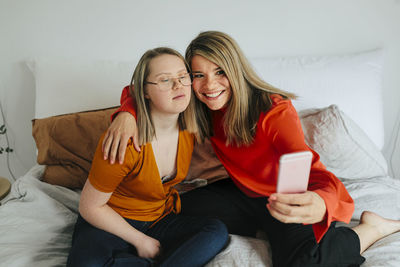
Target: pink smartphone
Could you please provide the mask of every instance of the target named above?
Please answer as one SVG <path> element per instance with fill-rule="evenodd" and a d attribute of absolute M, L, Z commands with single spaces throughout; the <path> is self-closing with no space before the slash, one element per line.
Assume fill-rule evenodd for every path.
<path fill-rule="evenodd" d="M 277 193 L 301 193 L 307 190 L 310 171 L 312 159 L 312 153 L 309 151 L 303 151 L 301 152 L 297 152 L 285 154 L 280 157 L 279 166 L 278 178 L 277 183 Z"/>

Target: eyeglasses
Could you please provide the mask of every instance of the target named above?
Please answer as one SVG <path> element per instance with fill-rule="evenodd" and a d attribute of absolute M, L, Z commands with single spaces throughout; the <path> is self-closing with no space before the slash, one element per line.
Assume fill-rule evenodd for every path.
<path fill-rule="evenodd" d="M 187 73 L 183 74 L 178 77 L 172 77 L 168 76 L 166 77 L 161 77 L 156 81 L 158 82 L 153 82 L 145 81 L 144 85 L 145 84 L 151 84 L 158 85 L 159 89 L 163 91 L 167 91 L 173 88 L 176 79 L 177 80 L 178 80 L 180 84 L 181 84 L 184 86 L 188 86 L 192 84 L 191 73 Z"/>

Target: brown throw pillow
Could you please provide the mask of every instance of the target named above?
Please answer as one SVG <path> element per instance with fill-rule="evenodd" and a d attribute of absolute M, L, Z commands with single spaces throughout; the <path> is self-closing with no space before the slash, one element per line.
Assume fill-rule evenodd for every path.
<path fill-rule="evenodd" d="M 42 119 L 36 119 L 32 121 L 32 133 L 35 140 L 38 151 L 37 162 L 42 165 L 47 165 L 42 178 L 45 182 L 74 189 L 78 188 L 82 188 L 87 178 L 91 165 L 92 159 L 100 137 L 110 124 L 110 115 L 118 109 L 114 107 L 101 110 L 82 112 L 56 116 Z"/>
<path fill-rule="evenodd" d="M 43 181 L 51 184 L 58 185 L 74 189 L 81 189 L 86 181 L 91 165 L 92 159 L 100 137 L 110 124 L 110 116 L 118 109 L 114 107 L 107 109 L 75 113 L 34 120 L 32 122 L 33 127 L 32 132 L 38 151 L 37 162 L 42 165 L 47 165 L 42 178 Z M 215 154 L 209 141 L 207 140 L 203 145 L 196 144 L 187 178 L 180 188 L 180 192 L 185 192 L 190 190 L 228 177 L 227 173 Z"/>
<path fill-rule="evenodd" d="M 229 178 L 228 174 L 216 155 L 209 140 L 207 138 L 204 143 L 201 144 L 195 143 L 194 150 L 192 156 L 191 162 L 187 176 L 184 181 L 179 184 L 175 186 L 179 193 L 183 193 L 194 189 L 198 187 L 201 187 L 219 180 Z"/>
<path fill-rule="evenodd" d="M 217 157 L 212 146 L 210 141 L 207 138 L 204 143 L 200 144 L 196 143 L 193 152 L 191 164 L 188 173 L 187 177 L 184 181 L 188 181 L 196 179 L 203 179 L 207 180 L 208 184 L 229 177 L 225 169 L 222 164 Z"/>

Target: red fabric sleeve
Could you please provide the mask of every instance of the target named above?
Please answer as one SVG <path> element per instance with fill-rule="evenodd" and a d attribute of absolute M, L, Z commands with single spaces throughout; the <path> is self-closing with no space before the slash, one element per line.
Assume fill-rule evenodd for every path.
<path fill-rule="evenodd" d="M 310 150 L 313 154 L 313 159 L 311 167 L 308 190 L 315 192 L 324 200 L 326 207 L 326 214 L 324 220 L 319 223 L 313 224 L 313 229 L 317 242 L 319 242 L 328 229 L 332 221 L 342 221 L 348 223 L 354 211 L 354 202 L 341 181 L 332 173 L 327 170 L 325 166 L 321 163 L 319 155 L 306 145 L 300 121 L 296 111 L 289 101 L 279 101 L 273 114 L 274 118 L 268 118 L 270 132 L 267 134 L 274 139 L 273 143 L 277 151 L 282 154 L 295 151 Z"/>
<path fill-rule="evenodd" d="M 129 86 L 125 86 L 123 90 L 121 96 L 120 103 L 121 105 L 118 110 L 111 115 L 111 121 L 115 119 L 115 118 L 119 112 L 128 112 L 134 116 L 136 119 L 136 106 L 134 97 L 132 96 L 131 95 L 129 91 Z"/>

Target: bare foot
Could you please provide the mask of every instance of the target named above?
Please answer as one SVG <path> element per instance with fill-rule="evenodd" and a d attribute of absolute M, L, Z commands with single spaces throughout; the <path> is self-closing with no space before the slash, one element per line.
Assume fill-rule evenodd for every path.
<path fill-rule="evenodd" d="M 360 253 L 362 253 L 369 247 L 377 241 L 393 233 L 400 231 L 400 220 L 393 220 L 384 218 L 373 212 L 369 211 L 364 211 L 361 216 L 360 220 L 360 224 L 352 228 L 358 236 L 360 241 Z"/>
<path fill-rule="evenodd" d="M 398 220 L 393 220 L 384 218 L 373 212 L 369 211 L 364 211 L 361 216 L 360 219 L 360 224 L 365 224 L 370 226 L 376 230 L 379 234 L 381 239 L 382 238 L 396 232 L 400 231 L 400 221 Z"/>

